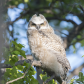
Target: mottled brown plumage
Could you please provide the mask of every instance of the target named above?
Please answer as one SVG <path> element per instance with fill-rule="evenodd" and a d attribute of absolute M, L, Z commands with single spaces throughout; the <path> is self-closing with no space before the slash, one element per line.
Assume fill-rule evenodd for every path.
<path fill-rule="evenodd" d="M 28 38 L 29 44 L 32 52 L 32 56 L 33 55 L 35 59 L 41 61 L 44 66 L 43 67 L 50 70 L 51 71 L 55 72 L 56 76 L 60 76 L 64 81 L 66 78 L 66 74 L 69 70 L 70 69 L 71 69 L 68 59 L 67 60 L 65 50 L 62 43 L 62 39 L 57 35 L 54 32 L 53 28 L 49 25 L 47 21 L 43 15 L 39 14 L 39 15 L 38 17 L 35 13 L 35 15 L 33 15 L 29 22 L 27 34 L 28 34 Z"/>

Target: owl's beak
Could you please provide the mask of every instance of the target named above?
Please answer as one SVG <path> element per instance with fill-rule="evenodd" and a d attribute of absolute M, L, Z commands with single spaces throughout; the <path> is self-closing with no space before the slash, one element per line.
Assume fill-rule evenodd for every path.
<path fill-rule="evenodd" d="M 40 25 L 38 25 L 40 24 L 36 25 L 36 27 L 39 31 L 40 28 Z"/>

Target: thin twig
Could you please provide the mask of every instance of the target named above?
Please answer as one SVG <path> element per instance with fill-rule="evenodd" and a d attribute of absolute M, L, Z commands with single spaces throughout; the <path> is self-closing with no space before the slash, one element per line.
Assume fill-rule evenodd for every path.
<path fill-rule="evenodd" d="M 84 8 L 80 5 L 79 4 L 80 9 L 84 12 Z"/>
<path fill-rule="evenodd" d="M 20 79 L 24 78 L 31 66 L 29 66 L 27 70 L 25 72 L 23 76 L 10 81 L 6 82 L 6 84 L 8 84 L 16 81 Z"/>

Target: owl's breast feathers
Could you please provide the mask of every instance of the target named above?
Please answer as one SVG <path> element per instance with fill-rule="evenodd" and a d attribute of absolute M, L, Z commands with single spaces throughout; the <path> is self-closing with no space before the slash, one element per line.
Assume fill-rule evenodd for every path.
<path fill-rule="evenodd" d="M 53 30 L 52 33 L 49 29 L 48 31 L 46 30 L 40 31 L 34 30 L 36 31 L 32 30 L 34 31 L 28 31 L 29 35 L 28 37 L 29 41 L 29 44 L 32 51 L 32 53 L 34 53 L 36 58 L 37 58 L 42 61 L 46 64 L 45 66 L 47 66 L 48 63 L 51 62 L 51 67 L 52 65 L 51 69 L 53 66 L 53 61 L 58 61 L 55 63 L 59 62 L 62 66 L 67 68 L 69 70 L 71 68 L 68 60 L 67 60 L 64 47 L 63 47 L 61 38 L 55 34 L 54 34 Z M 55 65 L 56 67 L 56 64 Z"/>

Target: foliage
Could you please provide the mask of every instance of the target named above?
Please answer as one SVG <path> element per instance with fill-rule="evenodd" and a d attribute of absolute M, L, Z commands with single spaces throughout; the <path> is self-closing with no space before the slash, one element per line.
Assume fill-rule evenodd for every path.
<path fill-rule="evenodd" d="M 48 21 L 54 23 L 55 27 L 56 30 L 59 31 L 65 30 L 69 33 L 66 35 L 62 33 L 61 35 L 63 38 L 66 37 L 71 39 L 68 39 L 68 45 L 69 43 L 68 49 L 70 45 L 72 45 L 74 49 L 73 53 L 74 52 L 75 54 L 77 49 L 76 49 L 75 45 L 78 41 L 81 45 L 81 47 L 84 47 L 84 28 L 81 28 L 80 26 L 79 30 L 78 29 L 76 29 L 76 32 L 75 30 L 74 32 L 75 28 L 79 28 L 78 27 L 78 25 L 80 25 L 80 23 L 77 24 L 76 21 L 75 21 L 71 19 L 73 16 L 76 16 L 81 23 L 84 21 L 84 0 L 54 0 L 9 0 L 9 1 L 8 5 L 12 5 L 9 7 L 13 7 L 13 6 L 19 9 L 18 5 L 21 3 L 25 4 L 24 5 L 24 9 L 22 9 L 21 16 L 19 19 L 22 18 L 27 20 L 28 22 L 30 18 L 33 14 L 37 13 L 35 14 L 39 14 L 41 13 L 46 17 Z M 19 66 L 14 66 L 17 61 L 18 61 L 18 57 L 16 56 L 20 55 L 24 57 L 25 58 L 26 58 L 25 51 L 22 50 L 22 49 L 24 46 L 20 44 L 18 44 L 14 41 L 12 41 L 12 44 L 11 42 L 9 50 L 5 48 L 6 53 L 3 54 L 6 56 L 6 62 L 4 63 L 9 64 L 14 67 L 12 68 L 7 68 L 4 77 L 6 81 L 12 80 L 19 77 L 23 76 L 23 74 L 30 65 L 28 63 L 24 62 L 24 66 L 18 65 Z M 33 78 L 35 77 L 31 76 L 35 74 L 34 68 L 33 70 L 32 66 L 28 71 L 27 75 L 22 79 L 19 80 L 13 83 L 17 84 L 25 82 L 24 83 L 36 84 L 35 83 L 37 84 L 38 83 L 36 79 Z M 40 74 L 41 79 L 44 81 L 48 78 L 46 74 Z M 81 75 L 77 81 L 77 82 L 82 81 L 80 82 L 84 81 L 79 79 L 84 77 L 83 76 L 82 73 L 78 73 L 80 74 L 81 74 Z M 65 27 L 62 26 L 65 24 L 61 25 L 61 23 L 66 21 L 67 22 L 67 26 Z M 71 18 L 70 19 L 67 19 L 68 14 L 69 15 L 71 15 Z M 54 82 L 54 80 L 50 81 L 51 84 L 55 83 Z M 74 79 L 72 79 L 71 82 L 71 84 L 73 84 Z M 14 33 L 14 31 L 10 32 L 13 33 Z M 76 34 L 77 31 L 77 30 L 78 30 L 78 34 L 77 32 Z M 17 18 L 16 22 L 18 20 Z M 68 36 L 70 37 L 67 37 Z M 7 57 L 8 56 L 10 57 Z"/>
<path fill-rule="evenodd" d="M 70 80 L 70 84 L 74 84 L 79 83 L 80 84 L 84 84 L 84 76 L 82 72 L 79 72 L 78 78 L 74 79 L 74 78 Z M 83 58 L 84 56 L 84 55 L 82 56 Z"/>
<path fill-rule="evenodd" d="M 79 78 L 77 79 L 76 80 L 77 83 L 84 84 L 84 76 L 82 72 L 79 72 Z M 84 55 L 82 56 L 83 58 L 84 56 Z"/>
<path fill-rule="evenodd" d="M 67 0 L 69 1 L 65 0 L 61 0 L 63 1 L 57 0 L 58 1 L 54 0 L 10 0 L 8 4 L 9 5 L 13 6 L 18 8 L 18 6 L 21 2 L 22 3 L 24 4 L 24 8 L 22 12 L 21 13 L 22 17 L 20 18 L 25 18 L 28 22 L 30 18 L 33 14 L 37 13 L 35 14 L 39 14 L 41 13 L 46 17 L 48 21 L 52 21 L 55 20 L 55 24 L 53 24 L 60 27 L 56 28 L 56 27 L 54 28 L 58 31 L 59 30 L 67 30 L 65 31 L 69 32 L 75 27 L 77 27 L 75 26 L 79 24 L 76 23 L 76 21 L 70 19 L 66 19 L 68 15 L 71 15 L 72 19 L 74 16 L 77 16 L 80 23 L 81 22 L 84 20 L 83 16 L 84 18 L 83 14 L 84 10 L 83 11 L 84 4 L 84 0 L 78 1 L 80 0 Z M 83 34 L 84 30 L 83 28 L 79 33 L 79 34 L 76 35 L 75 38 L 74 38 L 69 41 L 72 45 L 78 42 L 81 43 L 81 46 L 84 46 L 84 39 L 83 41 L 84 32 Z M 66 27 L 60 26 L 60 25 L 62 21 L 66 21 L 68 25 Z M 73 34 L 71 37 L 72 37 L 75 35 Z M 75 54 L 75 51 L 74 52 Z"/>
<path fill-rule="evenodd" d="M 18 44 L 14 41 L 13 40 L 10 44 L 10 46 L 9 51 L 6 52 L 9 52 L 9 60 L 4 63 L 9 64 L 14 67 L 10 68 L 6 68 L 6 71 L 4 75 L 4 79 L 2 82 L 2 84 L 4 84 L 4 81 L 5 79 L 5 82 L 12 80 L 13 80 L 20 77 L 24 75 L 25 71 L 28 69 L 28 71 L 25 77 L 24 78 L 19 80 L 12 83 L 10 84 L 21 84 L 19 83 L 24 84 L 22 83 L 27 84 L 29 84 L 27 83 L 32 84 L 38 84 L 38 82 L 33 76 L 36 72 L 33 67 L 32 68 L 30 64 L 25 62 L 25 60 L 23 65 L 24 66 L 20 65 L 15 66 L 15 64 L 18 60 L 18 55 L 20 55 L 24 57 L 25 58 L 26 58 L 25 51 L 22 50 L 23 47 L 25 47 L 21 44 L 20 43 Z"/>
<path fill-rule="evenodd" d="M 70 80 L 70 84 L 84 84 L 84 76 L 82 72 L 79 72 L 78 78 L 74 79 L 76 78 L 74 78 Z"/>
<path fill-rule="evenodd" d="M 82 56 L 83 58 L 84 56 L 84 55 Z"/>
<path fill-rule="evenodd" d="M 45 81 L 51 77 L 47 77 L 47 73 L 45 71 L 45 74 L 40 74 L 40 76 L 41 80 Z M 52 80 L 47 83 L 49 84 L 57 84 L 55 80 L 53 78 Z"/>
<path fill-rule="evenodd" d="M 82 72 L 79 72 L 79 77 L 80 78 L 76 79 L 77 83 L 84 84 L 84 77 Z"/>

